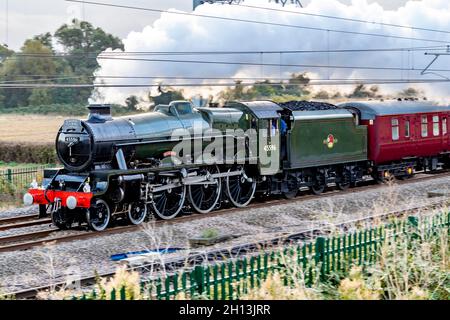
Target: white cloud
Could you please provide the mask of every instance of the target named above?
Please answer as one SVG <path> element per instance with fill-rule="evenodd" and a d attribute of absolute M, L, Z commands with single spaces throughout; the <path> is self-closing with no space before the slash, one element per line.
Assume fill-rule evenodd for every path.
<path fill-rule="evenodd" d="M 124 40 L 126 51 L 182 51 L 287 50 L 369 48 L 395 48 L 440 45 L 435 43 L 387 38 L 362 36 L 320 31 L 314 31 L 265 25 L 233 22 L 169 14 L 164 13 L 156 21 L 139 32 L 131 32 Z M 303 64 L 326 65 L 329 58 L 331 65 L 376 66 L 414 68 L 418 71 L 384 71 L 341 69 L 311 69 L 282 67 L 281 71 L 284 77 L 291 72 L 311 71 L 323 78 L 329 77 L 334 78 L 420 78 L 420 70 L 428 64 L 430 57 L 424 56 L 423 52 L 405 53 L 394 52 L 333 53 L 328 56 L 324 53 L 282 55 L 282 64 Z M 348 5 L 335 0 L 312 0 L 303 10 L 307 12 L 389 23 L 450 30 L 450 1 L 443 0 L 410 1 L 396 10 L 387 10 L 377 3 L 370 3 L 365 0 L 354 0 Z M 100 60 L 102 66 L 97 75 L 144 76 L 167 76 L 232 77 L 236 75 L 275 77 L 280 76 L 280 68 L 231 65 L 166 63 L 159 62 Z M 266 11 L 234 6 L 202 5 L 194 13 L 281 23 L 362 32 L 381 33 L 401 36 L 441 40 L 450 39 L 450 35 L 406 29 L 325 19 L 300 15 Z M 205 56 L 175 57 L 174 59 L 241 61 L 280 63 L 280 56 L 276 54 L 260 56 Z M 121 102 L 131 93 L 143 94 L 143 89 L 129 89 L 106 88 L 100 90 L 107 102 Z M 450 91 L 447 84 L 442 85 L 419 85 L 436 96 L 450 96 Z M 442 57 L 432 66 L 436 68 L 447 68 L 450 57 Z M 245 4 L 259 6 L 275 7 L 275 4 L 266 4 L 256 0 L 246 0 Z M 154 80 L 129 80 L 128 83 L 148 84 Z M 383 86 L 384 90 L 398 90 L 401 86 Z M 125 80 L 106 80 L 110 83 L 124 83 Z M 203 88 L 203 93 L 216 92 Z M 162 60 L 172 57 L 162 56 Z M 205 79 L 204 83 L 213 82 Z M 186 79 L 178 82 L 186 83 Z M 165 80 L 171 83 L 175 80 Z"/>

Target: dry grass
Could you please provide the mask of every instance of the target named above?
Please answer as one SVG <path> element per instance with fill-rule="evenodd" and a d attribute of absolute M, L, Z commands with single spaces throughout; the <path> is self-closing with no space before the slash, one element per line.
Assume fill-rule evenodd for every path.
<path fill-rule="evenodd" d="M 0 141 L 5 142 L 23 142 L 40 144 L 47 143 L 53 143 L 59 128 L 67 117 L 61 116 L 51 116 L 29 115 L 0 115 Z"/>

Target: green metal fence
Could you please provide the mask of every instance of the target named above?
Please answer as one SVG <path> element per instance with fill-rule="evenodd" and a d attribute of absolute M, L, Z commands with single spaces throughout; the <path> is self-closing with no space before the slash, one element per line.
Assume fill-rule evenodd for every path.
<path fill-rule="evenodd" d="M 16 190 L 20 190 L 29 187 L 30 183 L 35 179 L 39 182 L 41 182 L 43 175 L 44 169 L 54 167 L 54 165 L 40 165 L 31 167 L 21 168 L 16 168 L 6 169 L 0 170 L 0 193 L 7 189 L 10 190 L 12 186 Z"/>
<path fill-rule="evenodd" d="M 177 298 L 178 294 L 183 294 L 185 298 L 192 299 L 200 296 L 207 299 L 222 300 L 232 300 L 237 299 L 248 290 L 259 286 L 262 281 L 271 273 L 275 271 L 286 274 L 295 269 L 295 276 L 301 276 L 306 285 L 311 284 L 317 279 L 324 280 L 332 273 L 347 273 L 352 265 L 364 266 L 372 264 L 378 260 L 380 248 L 385 241 L 397 241 L 399 235 L 404 234 L 413 237 L 422 236 L 444 228 L 450 231 L 450 213 L 446 213 L 419 219 L 413 217 L 386 225 L 357 232 L 328 238 L 320 237 L 310 243 L 298 245 L 291 245 L 282 249 L 264 253 L 254 256 L 237 259 L 206 266 L 197 266 L 190 270 L 168 275 L 164 277 L 141 282 L 141 293 L 148 299 L 168 300 Z M 126 291 L 123 287 L 117 293 L 114 289 L 108 296 L 111 300 L 121 300 L 126 299 Z M 105 293 L 93 291 L 89 293 L 72 299 L 93 299 Z M 286 285 L 293 277 L 284 277 Z"/>

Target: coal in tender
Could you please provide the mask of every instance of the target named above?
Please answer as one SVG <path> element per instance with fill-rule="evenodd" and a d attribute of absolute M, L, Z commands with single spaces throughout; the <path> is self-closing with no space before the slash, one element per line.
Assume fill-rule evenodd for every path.
<path fill-rule="evenodd" d="M 291 111 L 307 111 L 328 110 L 333 110 L 338 109 L 340 108 L 332 104 L 322 102 L 304 101 L 288 101 L 290 102 L 279 103 L 280 106 Z"/>

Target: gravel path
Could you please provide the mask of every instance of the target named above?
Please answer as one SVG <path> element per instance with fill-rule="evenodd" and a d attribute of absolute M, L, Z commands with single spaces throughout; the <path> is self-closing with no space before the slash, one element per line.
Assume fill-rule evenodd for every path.
<path fill-rule="evenodd" d="M 147 249 L 164 248 L 168 246 L 188 248 L 188 238 L 198 236 L 204 230 L 210 228 L 216 229 L 222 234 L 234 234 L 240 237 L 216 246 L 226 246 L 271 237 L 282 232 L 294 232 L 329 223 L 330 225 L 375 214 L 380 214 L 443 201 L 447 198 L 428 198 L 426 192 L 438 189 L 447 190 L 450 183 L 450 177 L 442 177 L 431 180 L 414 182 L 410 184 L 385 186 L 381 188 L 344 194 L 337 193 L 328 197 L 293 202 L 287 205 L 273 205 L 262 208 L 247 210 L 214 217 L 207 217 L 193 221 L 180 222 L 169 225 L 156 226 L 151 222 L 144 225 L 141 230 L 122 234 L 104 236 L 96 238 L 46 246 L 25 251 L 0 253 L 0 291 L 9 292 L 60 281 L 65 281 L 68 276 L 91 276 L 94 270 L 100 273 L 113 271 L 119 263 L 110 261 L 110 256 L 114 254 Z"/>

